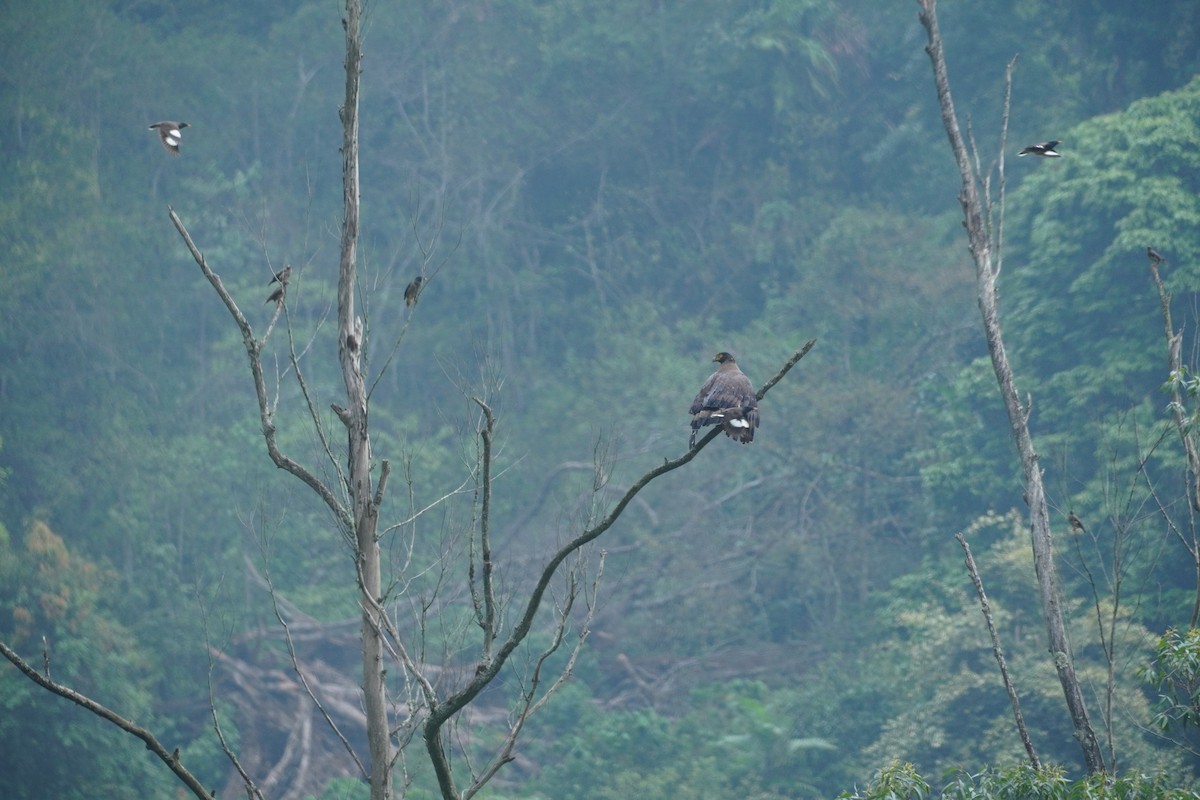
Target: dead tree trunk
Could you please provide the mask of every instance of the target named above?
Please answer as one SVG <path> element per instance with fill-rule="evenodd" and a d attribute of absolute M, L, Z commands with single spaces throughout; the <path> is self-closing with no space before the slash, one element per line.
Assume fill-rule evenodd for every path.
<path fill-rule="evenodd" d="M 1031 541 L 1041 602 L 1054 662 L 1089 775 L 1104 771 L 1103 757 L 1090 721 L 1073 662 L 1061 604 L 1041 468 L 1028 425 L 1032 400 L 1022 404 L 1002 339 L 996 288 L 1001 263 L 1000 248 L 1003 219 L 1003 191 L 1001 187 L 999 226 L 994 228 L 990 194 L 986 179 L 982 200 L 972 159 L 960 129 L 954 109 L 936 13 L 936 0 L 918 0 L 921 7 L 920 19 L 928 35 L 927 52 L 931 60 L 943 123 L 962 177 L 962 187 L 959 197 L 964 213 L 969 246 L 976 269 L 978 301 L 990 356 L 1021 460 L 1031 518 Z M 1008 120 L 1006 103 L 999 166 L 1000 183 L 1003 188 L 1003 151 Z"/>
<path fill-rule="evenodd" d="M 1189 393 L 1185 391 L 1188 373 L 1181 359 L 1183 332 L 1174 330 L 1171 313 L 1171 298 L 1160 275 L 1158 262 L 1151 260 L 1148 266 L 1160 299 L 1168 354 L 1168 379 L 1172 400 L 1169 406 L 1187 461 L 1189 506 L 1200 512 L 1200 444 L 1185 403 Z M 1188 629 L 1195 628 L 1200 620 L 1200 545 L 1194 529 L 1174 524 L 1163 503 L 1159 502 L 1160 511 L 1173 535 L 1181 542 L 1191 559 L 1196 580 L 1196 587 Z"/>
<path fill-rule="evenodd" d="M 348 473 L 356 566 L 362 607 L 361 633 L 363 693 L 370 758 L 371 800 L 391 800 L 391 746 L 386 700 L 381 559 L 376 535 L 378 514 L 388 474 L 387 462 L 383 462 L 377 487 L 372 486 L 367 392 L 360 362 L 362 331 L 355 314 L 356 267 L 359 220 L 358 99 L 361 68 L 361 10 L 359 0 L 346 0 L 345 33 L 346 46 L 344 103 L 341 109 L 343 168 L 344 217 L 342 229 L 338 290 L 339 359 L 348 401 L 341 418 L 348 429 Z"/>

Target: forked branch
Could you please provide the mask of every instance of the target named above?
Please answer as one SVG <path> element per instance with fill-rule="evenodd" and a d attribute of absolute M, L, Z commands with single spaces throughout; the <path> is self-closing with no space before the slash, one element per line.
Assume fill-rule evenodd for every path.
<path fill-rule="evenodd" d="M 261 353 L 264 342 L 255 339 L 252 328 L 220 278 L 209 266 L 202 252 L 195 244 L 183 223 L 173 209 L 168 207 L 169 217 L 204 276 L 210 283 L 233 318 L 242 335 L 243 345 L 248 356 L 259 406 L 262 429 L 269 455 L 276 466 L 292 474 L 306 484 L 323 500 L 333 513 L 347 528 L 352 527 L 352 522 L 347 510 L 328 487 L 313 474 L 281 451 L 278 445 L 273 410 L 268 399 L 267 385 L 262 366 Z"/>
<path fill-rule="evenodd" d="M 607 515 L 561 547 L 546 564 L 516 625 L 490 662 L 482 664 L 471 682 L 439 704 L 431 703 L 430 714 L 424 725 L 426 746 L 436 773 L 443 798 L 450 800 L 462 797 L 456 788 L 449 759 L 444 747 L 442 727 L 471 702 L 496 676 L 506 661 L 530 633 L 546 592 L 562 564 L 581 548 L 594 541 L 615 524 L 630 503 L 654 480 L 690 462 L 721 432 L 715 428 L 679 458 L 667 460 L 647 472 L 626 491 Z M 756 394 L 760 399 L 784 377 L 814 346 L 815 339 L 804 344 Z"/>

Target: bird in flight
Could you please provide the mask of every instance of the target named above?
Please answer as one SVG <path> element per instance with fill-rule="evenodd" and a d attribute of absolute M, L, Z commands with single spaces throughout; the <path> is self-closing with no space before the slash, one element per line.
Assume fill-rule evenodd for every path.
<path fill-rule="evenodd" d="M 150 125 L 149 129 L 157 129 L 160 140 L 166 150 L 173 156 L 179 156 L 179 146 L 182 138 L 181 129 L 189 127 L 189 123 L 183 122 L 183 123 L 171 121 L 162 121 Z"/>
<path fill-rule="evenodd" d="M 1052 140 L 1047 142 L 1028 146 L 1021 150 L 1017 156 L 1034 155 L 1044 157 L 1060 157 L 1060 154 L 1054 149 L 1062 142 L 1059 140 Z"/>

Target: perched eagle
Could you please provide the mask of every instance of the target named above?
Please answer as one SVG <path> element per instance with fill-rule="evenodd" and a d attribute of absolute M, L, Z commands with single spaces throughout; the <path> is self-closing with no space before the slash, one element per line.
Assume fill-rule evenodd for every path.
<path fill-rule="evenodd" d="M 1054 149 L 1062 142 L 1059 140 L 1052 140 L 1044 143 L 1027 146 L 1018 153 L 1018 156 L 1024 156 L 1030 154 L 1043 157 L 1058 157 L 1061 155 Z"/>
<path fill-rule="evenodd" d="M 289 265 L 285 265 L 285 268 L 279 272 L 273 274 L 273 278 L 269 281 L 268 286 L 276 282 L 278 282 L 286 286 L 290 279 L 292 272 L 292 267 Z"/>
<path fill-rule="evenodd" d="M 285 268 L 279 272 L 273 274 L 273 278 L 268 282 L 268 287 L 278 282 L 278 286 L 269 296 L 266 303 L 275 302 L 278 304 L 282 303 L 292 274 L 292 267 L 285 264 Z"/>
<path fill-rule="evenodd" d="M 160 140 L 166 150 L 173 156 L 179 156 L 179 146 L 182 137 L 181 130 L 190 126 L 185 122 L 181 123 L 172 121 L 162 121 L 150 125 L 149 129 L 157 129 Z"/>
<path fill-rule="evenodd" d="M 740 369 L 731 353 L 722 351 L 714 356 L 712 360 L 720 365 L 704 384 L 691 405 L 689 413 L 693 415 L 691 423 L 692 433 L 688 446 L 694 446 L 697 433 L 701 427 L 714 424 L 721 424 L 727 436 L 741 443 L 753 442 L 754 430 L 759 426 L 758 401 L 750 380 Z"/>
<path fill-rule="evenodd" d="M 1152 246 L 1147 246 L 1146 252 L 1149 259 L 1156 265 L 1163 263 L 1164 259 Z"/>
<path fill-rule="evenodd" d="M 410 307 L 414 305 L 418 302 L 419 296 L 424 279 L 422 276 L 416 276 L 407 286 L 404 292 L 404 296 L 406 307 Z"/>

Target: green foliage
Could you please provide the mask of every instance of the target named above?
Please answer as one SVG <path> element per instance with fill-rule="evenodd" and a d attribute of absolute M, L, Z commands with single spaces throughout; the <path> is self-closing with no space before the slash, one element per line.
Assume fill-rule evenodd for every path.
<path fill-rule="evenodd" d="M 762 800 L 822 796 L 811 780 L 814 771 L 837 748 L 827 740 L 798 731 L 795 719 L 799 699 L 791 692 L 774 691 L 759 683 L 738 681 L 696 692 L 689 705 L 695 710 L 676 720 L 649 710 L 599 712 L 577 688 L 559 699 L 539 725 L 561 725 L 565 716 L 573 721 L 564 740 L 538 737 L 531 752 L 548 766 L 528 785 L 542 797 L 616 798 L 634 795 L 652 800 L 677 796 L 680 791 L 703 797 L 750 797 Z"/>
<path fill-rule="evenodd" d="M 850 800 L 921 800 L 929 795 L 930 786 L 917 772 L 913 765 L 894 760 L 886 767 L 877 772 L 865 789 L 851 793 L 844 793 L 838 796 Z"/>
<path fill-rule="evenodd" d="M 999 279 L 1008 350 L 1016 366 L 1018 390 L 1033 396 L 1033 426 L 1054 503 L 1063 514 L 1072 509 L 1089 520 L 1113 520 L 1116 527 L 1152 542 L 1155 536 L 1154 521 L 1140 511 L 1150 499 L 1137 483 L 1172 481 L 1181 462 L 1176 448 L 1159 446 L 1166 416 L 1157 390 L 1164 380 L 1162 365 L 1166 351 L 1157 293 L 1145 268 L 1148 243 L 1171 254 L 1162 270 L 1176 301 L 1176 325 L 1186 319 L 1187 299 L 1200 278 L 1195 268 L 1197 248 L 1197 158 L 1200 130 L 1195 124 L 1200 108 L 1200 81 L 1133 103 L 1125 112 L 1094 118 L 1062 133 L 1065 154 L 1061 159 L 1009 160 L 1009 177 L 1025 175 L 1007 198 L 1004 269 Z M 939 457 L 923 473 L 943 506 L 957 509 L 973 503 L 980 510 L 1020 505 L 1007 437 L 996 434 L 1008 425 L 995 400 L 988 365 L 981 361 L 963 370 L 948 392 L 938 399 L 946 422 L 933 447 Z M 1179 608 L 1148 608 L 1161 619 L 1176 619 Z M 1193 579 L 1179 574 L 1170 581 Z"/>
<path fill-rule="evenodd" d="M 1200 630 L 1193 628 L 1183 632 L 1173 628 L 1161 636 L 1156 644 L 1154 658 L 1149 665 L 1139 668 L 1139 674 L 1158 694 L 1154 724 L 1164 731 L 1174 726 L 1200 728 Z"/>
<path fill-rule="evenodd" d="M 106 587 L 114 578 L 109 571 L 72 553 L 63 540 L 44 523 L 32 523 L 20 548 L 14 546 L 6 534 L 0 541 L 0 562 L 10 574 L 0 586 L 0 605 L 11 612 L 0 623 L 0 635 L 38 669 L 48 669 L 52 678 L 144 724 L 155 724 L 147 678 L 150 661 L 137 647 L 127 628 L 116 620 L 108 607 Z M 41 690 L 12 668 L 0 671 L 0 745 L 6 753 L 6 796 L 16 798 L 62 797 L 73 798 L 95 797 L 133 798 L 162 793 L 171 782 L 134 738 L 115 736 L 111 726 L 63 699 Z"/>
<path fill-rule="evenodd" d="M 859 745 L 859 768 L 896 759 L 912 763 L 924 774 L 935 774 L 966 764 L 1019 762 L 1025 757 L 973 590 L 956 557 L 948 552 L 896 582 L 876 616 L 884 622 L 878 643 L 857 655 L 856 666 L 863 677 L 858 691 L 875 712 L 877 739 Z M 1045 652 L 1030 549 L 1023 521 L 1015 513 L 981 518 L 965 531 L 978 563 L 1032 742 L 1043 760 L 1079 769 L 1079 752 L 1072 742 L 1070 725 L 1062 711 L 1062 692 L 1053 664 Z M 1117 668 L 1113 684 L 1113 717 L 1106 718 L 1104 663 L 1097 648 L 1077 645 L 1075 668 L 1087 687 L 1094 725 L 1102 731 L 1110 724 L 1119 765 L 1137 765 L 1139 769 L 1176 775 L 1182 785 L 1192 770 L 1186 754 L 1148 742 L 1144 733 L 1153 713 L 1131 670 Z M 1116 627 L 1105 632 L 1125 660 L 1150 648 L 1153 637 L 1127 613 L 1117 615 Z M 1067 600 L 1072 629 L 1092 636 L 1097 612 L 1090 604 Z M 846 722 L 851 729 L 858 720 L 851 716 Z"/>
<path fill-rule="evenodd" d="M 1026 179 L 1010 199 L 1008 295 L 1011 299 L 1011 335 L 1023 360 L 1036 365 L 1036 374 L 1045 377 L 1046 390 L 1061 393 L 1065 401 L 1046 410 L 1048 425 L 1063 426 L 1065 415 L 1077 415 L 1097 406 L 1120 409 L 1162 382 L 1154 379 L 1160 361 L 1147 361 L 1143 354 L 1164 350 L 1160 325 L 1153 324 L 1159 303 L 1144 269 L 1146 244 L 1170 252 L 1167 273 L 1170 289 L 1182 291 L 1198 281 L 1200 207 L 1197 203 L 1200 138 L 1200 83 L 1199 79 L 1177 91 L 1133 103 L 1125 113 L 1092 119 L 1064 136 L 1076 144 L 1070 158 L 1057 159 Z M 1048 298 L 1061 298 L 1070 304 L 1071 314 L 1058 313 Z M 1131 309 L 1130 298 L 1141 298 Z"/>
<path fill-rule="evenodd" d="M 1171 777 L 1165 775 L 1151 776 L 1133 774 L 1122 777 L 1112 777 L 1102 774 L 1072 782 L 1056 767 L 1044 767 L 1038 771 L 1027 765 L 989 769 L 977 774 L 969 774 L 959 771 L 950 774 L 937 793 L 933 794 L 930 786 L 910 764 L 894 761 L 878 773 L 863 790 L 838 795 L 845 800 L 916 800 L 934 796 L 948 800 L 1026 800 L 1033 797 L 1042 800 L 1195 800 L 1200 794 L 1180 785 Z"/>

